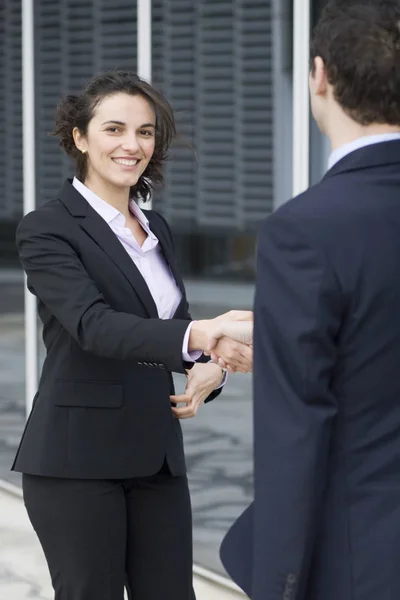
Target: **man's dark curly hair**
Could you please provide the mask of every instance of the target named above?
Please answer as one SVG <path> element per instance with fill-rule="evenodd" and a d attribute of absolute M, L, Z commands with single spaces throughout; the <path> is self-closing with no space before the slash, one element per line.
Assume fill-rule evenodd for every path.
<path fill-rule="evenodd" d="M 72 132 L 76 126 L 83 136 L 87 134 L 88 125 L 92 118 L 94 110 L 101 100 L 112 95 L 123 92 L 133 96 L 139 95 L 145 98 L 150 104 L 155 112 L 156 118 L 155 148 L 151 160 L 135 186 L 131 187 L 131 197 L 147 200 L 155 184 L 163 182 L 162 165 L 166 158 L 170 144 L 176 133 L 174 115 L 171 107 L 165 98 L 152 86 L 138 77 L 134 72 L 126 70 L 114 70 L 95 76 L 89 81 L 79 96 L 70 95 L 61 100 L 57 108 L 55 126 L 53 134 L 59 138 L 61 146 L 67 154 L 74 159 L 76 167 L 76 177 L 84 183 L 87 174 L 88 158 L 86 154 L 82 154 L 75 145 Z"/>
<path fill-rule="evenodd" d="M 329 83 L 333 86 L 335 98 L 344 111 L 355 121 L 363 126 L 376 123 L 400 126 L 400 0 L 331 0 L 325 7 L 315 28 L 311 45 L 310 68 L 314 70 L 314 59 L 319 56 L 324 60 Z"/>

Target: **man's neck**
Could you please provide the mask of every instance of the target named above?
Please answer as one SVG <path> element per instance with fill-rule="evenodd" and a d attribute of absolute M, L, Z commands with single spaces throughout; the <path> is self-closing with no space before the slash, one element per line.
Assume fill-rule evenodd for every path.
<path fill-rule="evenodd" d="M 349 123 L 350 119 L 345 123 L 330 127 L 332 134 L 327 133 L 331 143 L 331 149 L 333 151 L 347 144 L 354 142 L 360 138 L 387 134 L 400 133 L 400 126 L 394 126 L 387 124 L 375 124 L 364 126 L 359 125 L 353 122 Z"/>
<path fill-rule="evenodd" d="M 400 130 L 399 128 L 395 130 L 379 129 L 376 132 L 369 131 L 368 134 L 364 133 L 358 137 L 351 139 L 338 146 L 332 150 L 328 162 L 328 169 L 331 169 L 334 165 L 348 154 L 363 147 L 373 145 L 378 143 L 387 142 L 400 139 Z"/>

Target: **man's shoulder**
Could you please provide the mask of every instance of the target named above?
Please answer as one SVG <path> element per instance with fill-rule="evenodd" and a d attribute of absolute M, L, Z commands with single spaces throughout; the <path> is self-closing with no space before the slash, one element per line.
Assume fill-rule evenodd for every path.
<path fill-rule="evenodd" d="M 339 238 L 344 242 L 354 235 L 354 216 L 356 217 L 357 211 L 353 210 L 352 201 L 356 192 L 348 182 L 326 178 L 280 206 L 264 220 L 259 232 L 261 239 L 266 236 L 271 236 L 274 232 L 287 238 L 302 239 L 306 241 L 311 245 L 326 249 L 336 245 Z"/>
<path fill-rule="evenodd" d="M 339 217 L 341 213 L 349 210 L 349 204 L 348 200 L 354 196 L 354 191 L 349 183 L 344 181 L 339 178 L 333 179 L 326 178 L 316 184 L 310 186 L 307 190 L 291 199 L 280 207 L 278 208 L 276 212 L 286 216 L 291 216 L 299 218 L 331 218 L 333 215 Z"/>
<path fill-rule="evenodd" d="M 277 208 L 267 219 L 278 220 L 285 220 L 289 222 L 297 223 L 299 227 L 304 227 L 308 230 L 315 228 L 319 230 L 326 228 L 331 230 L 333 225 L 338 225 L 342 222 L 346 221 L 352 211 L 352 202 L 357 191 L 351 183 L 341 178 L 330 179 L 326 178 L 316 184 L 311 186 L 305 191 L 289 200 Z"/>

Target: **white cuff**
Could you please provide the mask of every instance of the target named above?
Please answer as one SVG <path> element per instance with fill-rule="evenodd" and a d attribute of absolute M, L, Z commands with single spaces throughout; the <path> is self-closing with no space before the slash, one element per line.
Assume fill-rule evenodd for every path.
<path fill-rule="evenodd" d="M 191 322 L 188 327 L 185 334 L 183 342 L 182 353 L 183 360 L 186 362 L 194 362 L 202 356 L 203 352 L 201 351 L 193 351 L 189 352 L 188 349 L 189 339 L 192 326 L 194 322 Z"/>
<path fill-rule="evenodd" d="M 225 370 L 224 375 L 221 384 L 217 387 L 216 387 L 214 391 L 215 391 L 221 388 L 226 384 L 228 377 L 228 372 L 226 371 Z M 212 363 L 215 364 L 212 360 L 208 361 Z"/>

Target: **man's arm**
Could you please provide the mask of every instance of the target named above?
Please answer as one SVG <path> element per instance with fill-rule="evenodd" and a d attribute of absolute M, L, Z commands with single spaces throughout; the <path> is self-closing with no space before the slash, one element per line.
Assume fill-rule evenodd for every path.
<path fill-rule="evenodd" d="M 337 412 L 336 400 L 331 391 L 331 377 L 336 358 L 335 342 L 341 320 L 342 302 L 335 275 L 321 251 L 313 247 L 295 219 L 279 212 L 267 219 L 260 232 L 258 249 L 254 335 L 254 441 L 255 465 L 254 546 L 252 596 L 254 600 L 282 600 L 286 589 L 289 600 L 304 600 L 304 594 L 321 508 L 326 479 L 332 425 Z"/>

